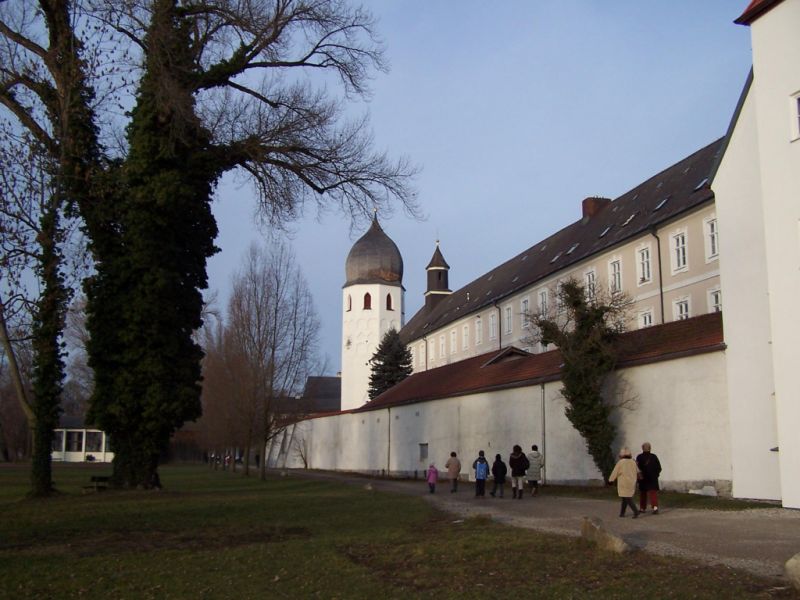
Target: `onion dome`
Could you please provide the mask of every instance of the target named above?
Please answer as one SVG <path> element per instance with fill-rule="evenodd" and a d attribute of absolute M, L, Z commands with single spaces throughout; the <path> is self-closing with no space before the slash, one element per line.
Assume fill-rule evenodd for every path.
<path fill-rule="evenodd" d="M 356 284 L 373 283 L 384 283 L 402 285 L 403 267 L 403 260 L 398 248 L 382 229 L 375 216 L 369 229 L 352 247 L 346 260 L 346 280 L 345 287 Z"/>

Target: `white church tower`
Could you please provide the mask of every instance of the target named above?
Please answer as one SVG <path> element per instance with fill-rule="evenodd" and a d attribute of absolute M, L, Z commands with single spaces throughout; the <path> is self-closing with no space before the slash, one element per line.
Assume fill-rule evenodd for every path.
<path fill-rule="evenodd" d="M 402 285 L 403 265 L 402 257 L 396 245 L 383 231 L 375 217 L 368 231 L 351 248 L 346 261 L 346 280 L 343 289 L 341 410 L 357 409 L 369 400 L 368 393 L 371 370 L 370 360 L 374 354 L 382 338 L 389 329 L 400 330 L 404 324 L 404 289 Z"/>

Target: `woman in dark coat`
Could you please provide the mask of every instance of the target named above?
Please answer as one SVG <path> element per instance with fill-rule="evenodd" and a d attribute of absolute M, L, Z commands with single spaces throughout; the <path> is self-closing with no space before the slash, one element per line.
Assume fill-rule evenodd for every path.
<path fill-rule="evenodd" d="M 509 465 L 511 469 L 512 484 L 513 498 L 522 499 L 526 471 L 529 467 L 529 463 L 527 458 L 519 445 L 514 445 L 512 453 L 509 458 Z"/>
<path fill-rule="evenodd" d="M 497 454 L 491 470 L 494 480 L 493 490 L 489 493 L 494 498 L 499 488 L 499 497 L 503 499 L 504 493 L 504 488 L 507 472 L 507 466 L 503 462 L 500 454 Z"/>
<path fill-rule="evenodd" d="M 640 497 L 639 508 L 643 514 L 646 510 L 649 497 L 649 502 L 652 507 L 652 513 L 655 515 L 659 514 L 658 502 L 659 478 L 662 469 L 658 457 L 651 452 L 651 443 L 645 442 L 642 446 L 643 452 L 637 456 L 636 462 L 642 476 L 639 482 Z"/>

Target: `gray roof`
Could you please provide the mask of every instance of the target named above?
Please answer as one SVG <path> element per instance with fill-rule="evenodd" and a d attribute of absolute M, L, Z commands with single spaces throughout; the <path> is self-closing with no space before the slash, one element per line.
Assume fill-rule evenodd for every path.
<path fill-rule="evenodd" d="M 301 402 L 302 411 L 308 414 L 314 413 L 339 411 L 341 408 L 341 377 L 319 376 L 312 376 L 307 378 Z"/>
<path fill-rule="evenodd" d="M 593 216 L 583 218 L 569 225 L 459 289 L 433 307 L 423 306 L 400 331 L 403 341 L 408 343 L 463 317 L 483 309 L 560 271 L 639 236 L 651 229 L 713 200 L 713 193 L 709 186 L 709 177 L 725 141 L 721 138 L 654 176 L 606 205 Z"/>
<path fill-rule="evenodd" d="M 343 287 L 355 284 L 368 283 L 380 283 L 401 286 L 403 273 L 403 260 L 398 248 L 382 229 L 375 217 L 370 228 L 352 247 L 346 260 L 346 282 Z"/>

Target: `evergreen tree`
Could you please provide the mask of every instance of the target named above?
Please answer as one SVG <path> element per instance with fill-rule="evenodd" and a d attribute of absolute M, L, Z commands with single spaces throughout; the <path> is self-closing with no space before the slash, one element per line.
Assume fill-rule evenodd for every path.
<path fill-rule="evenodd" d="M 372 370 L 370 377 L 369 396 L 372 400 L 410 375 L 412 371 L 412 357 L 410 352 L 402 341 L 398 332 L 391 328 L 384 336 L 371 360 Z"/>
<path fill-rule="evenodd" d="M 614 342 L 618 334 L 617 323 L 628 302 L 623 295 L 612 296 L 608 302 L 587 299 L 584 287 L 574 279 L 562 283 L 558 291 L 559 301 L 565 311 L 562 318 L 544 315 L 534 318 L 534 323 L 539 327 L 541 343 L 557 345 L 563 357 L 562 377 L 563 387 L 561 391 L 567 403 L 566 416 L 585 440 L 590 455 L 606 481 L 616 463 L 611 447 L 616 437 L 616 428 L 610 420 L 612 407 L 603 397 L 603 387 L 607 377 L 614 369 L 616 361 L 616 351 Z"/>

